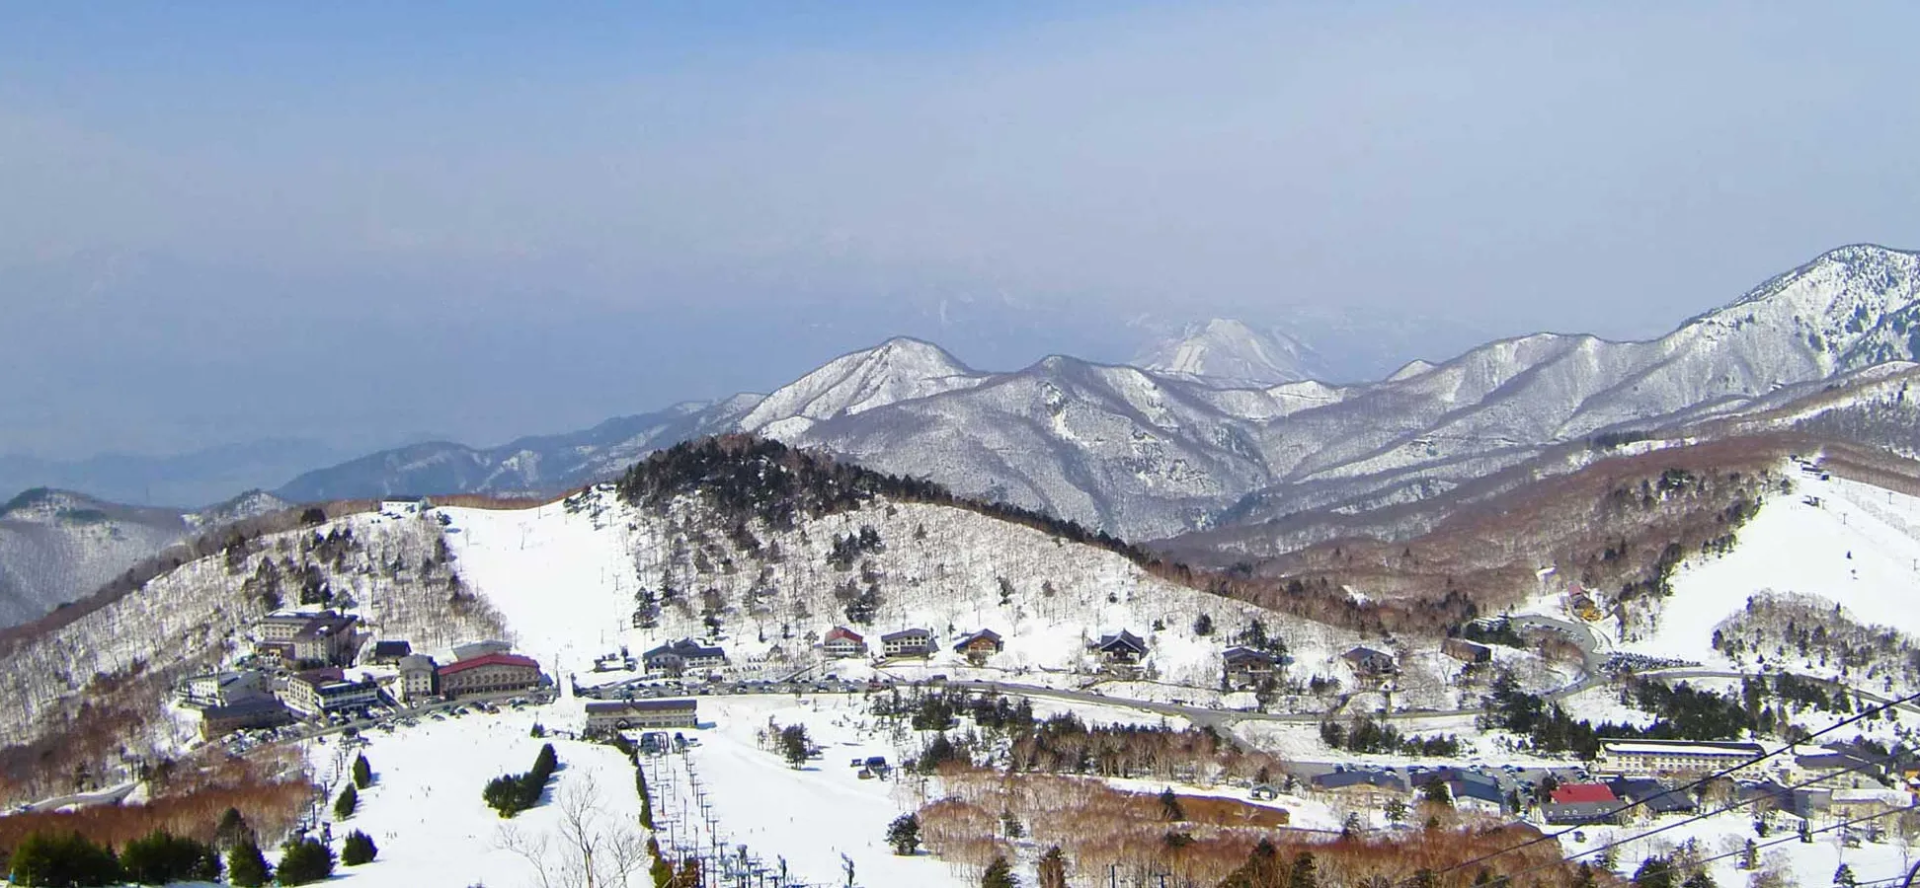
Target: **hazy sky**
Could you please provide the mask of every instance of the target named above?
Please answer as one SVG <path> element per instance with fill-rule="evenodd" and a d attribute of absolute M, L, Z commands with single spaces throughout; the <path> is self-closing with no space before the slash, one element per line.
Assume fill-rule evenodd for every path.
<path fill-rule="evenodd" d="M 1551 329 L 1647 337 L 1843 242 L 1920 246 L 1920 113 L 1913 4 L 1308 4 L 1272 5 L 963 3 L 264 4 L 0 4 L 0 452 L 80 455 L 106 449 L 165 451 L 282 434 L 359 447 L 439 434 L 481 444 L 781 382 L 827 358 L 899 332 L 935 339 L 981 367 L 1013 367 L 1053 350 L 1122 359 L 1141 315 L 1174 321 L 1220 315 L 1376 336 L 1413 356 L 1444 357 L 1475 337 Z"/>

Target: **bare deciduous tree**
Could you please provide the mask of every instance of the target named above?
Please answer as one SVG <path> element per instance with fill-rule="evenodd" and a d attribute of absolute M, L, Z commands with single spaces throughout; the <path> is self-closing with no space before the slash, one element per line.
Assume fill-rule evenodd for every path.
<path fill-rule="evenodd" d="M 556 832 L 532 837 L 510 825 L 501 827 L 498 846 L 523 858 L 536 873 L 541 888 L 631 888 L 635 874 L 644 874 L 649 863 L 645 836 L 640 830 L 607 813 L 601 805 L 597 787 L 590 774 L 572 779 L 555 797 L 560 820 Z"/>

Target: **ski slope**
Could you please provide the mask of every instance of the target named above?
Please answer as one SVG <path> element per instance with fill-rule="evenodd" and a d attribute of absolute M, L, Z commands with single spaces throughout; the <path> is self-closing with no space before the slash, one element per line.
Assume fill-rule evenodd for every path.
<path fill-rule="evenodd" d="M 1622 650 L 1730 665 L 1712 646 L 1712 632 L 1721 621 L 1744 608 L 1750 595 L 1767 590 L 1819 596 L 1842 606 L 1859 622 L 1886 625 L 1920 637 L 1920 499 L 1859 482 L 1795 473 L 1796 489 L 1792 495 L 1775 494 L 1739 532 L 1734 550 L 1724 557 L 1689 560 L 1672 578 L 1673 595 L 1665 601 L 1655 630 L 1645 637 L 1623 641 Z"/>
<path fill-rule="evenodd" d="M 379 849 L 375 862 L 357 867 L 339 867 L 335 872 L 357 888 L 392 888 L 536 885 L 541 883 L 529 861 L 506 848 L 508 829 L 534 840 L 545 838 L 557 843 L 561 817 L 560 794 L 582 791 L 591 783 L 598 822 L 607 830 L 637 824 L 641 809 L 631 765 L 615 748 L 576 741 L 530 736 L 534 722 L 552 717 L 549 711 L 536 708 L 490 715 L 475 712 L 441 721 L 427 720 L 389 735 L 370 731 L 365 753 L 375 777 L 372 787 L 360 792 L 358 811 L 348 820 L 333 822 L 330 801 L 326 812 L 337 848 L 347 831 L 357 829 L 370 835 Z M 481 791 L 494 776 L 530 770 L 542 744 L 552 742 L 561 764 L 543 804 L 505 821 L 482 802 Z M 328 799 L 336 798 L 344 784 L 354 753 L 342 750 L 337 739 L 307 745 L 317 780 L 328 787 Z"/>

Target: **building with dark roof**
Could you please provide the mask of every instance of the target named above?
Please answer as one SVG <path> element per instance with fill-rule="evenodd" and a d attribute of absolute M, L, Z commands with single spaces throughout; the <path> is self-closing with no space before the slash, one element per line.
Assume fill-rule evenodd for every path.
<path fill-rule="evenodd" d="M 1373 676 L 1391 674 L 1397 671 L 1397 661 L 1392 654 L 1366 647 L 1362 646 L 1350 649 L 1341 656 L 1357 674 L 1364 676 Z"/>
<path fill-rule="evenodd" d="M 694 728 L 698 726 L 697 701 L 692 699 L 646 699 L 590 702 L 586 705 L 588 733 L 635 729 Z"/>
<path fill-rule="evenodd" d="M 1229 648 L 1222 654 L 1223 669 L 1227 687 L 1238 689 L 1257 687 L 1266 679 L 1275 674 L 1279 658 L 1267 652 L 1241 646 Z"/>
<path fill-rule="evenodd" d="M 726 665 L 728 661 L 724 650 L 720 647 L 700 645 L 688 637 L 648 650 L 642 655 L 645 671 L 649 674 L 676 676 L 681 675 L 690 670 L 717 669 Z"/>
<path fill-rule="evenodd" d="M 1004 642 L 997 633 L 989 629 L 983 629 L 963 637 L 955 646 L 955 652 L 963 654 L 972 662 L 978 665 L 994 654 L 1001 652 L 1004 648 Z"/>
<path fill-rule="evenodd" d="M 201 712 L 200 734 L 203 738 L 212 739 L 238 730 L 272 728 L 292 723 L 295 715 L 282 703 L 271 697 L 262 696 L 242 700 L 229 705 L 208 707 Z"/>
<path fill-rule="evenodd" d="M 282 689 L 281 698 L 288 708 L 308 716 L 337 712 L 371 706 L 379 702 L 378 683 L 370 679 L 348 680 L 340 668 L 330 667 L 301 672 L 289 678 Z"/>
<path fill-rule="evenodd" d="M 440 666 L 436 671 L 436 681 L 440 695 L 449 698 L 480 694 L 502 693 L 534 688 L 545 684 L 546 678 L 541 672 L 536 661 L 524 656 L 505 653 L 492 653 Z"/>
<path fill-rule="evenodd" d="M 1792 771 L 1797 778 L 1796 783 L 1815 781 L 1833 788 L 1863 788 L 1879 786 L 1889 771 L 1886 761 L 1876 754 L 1824 748 L 1793 757 Z"/>
<path fill-rule="evenodd" d="M 396 696 L 403 702 L 411 704 L 431 698 L 438 693 L 438 667 L 432 657 L 420 654 L 411 654 L 400 659 L 397 665 L 398 677 L 395 683 Z"/>
<path fill-rule="evenodd" d="M 353 630 L 357 617 L 329 612 L 310 621 L 295 634 L 290 642 L 295 661 L 302 664 L 350 665 L 356 645 L 356 634 Z"/>
<path fill-rule="evenodd" d="M 1491 662 L 1492 652 L 1489 646 L 1464 639 L 1451 637 L 1443 640 L 1441 649 L 1444 654 L 1462 662 L 1470 664 Z"/>
<path fill-rule="evenodd" d="M 881 637 L 882 653 L 884 657 L 928 657 L 935 651 L 932 631 L 924 629 L 911 628 L 904 630 L 886 634 Z"/>
<path fill-rule="evenodd" d="M 254 632 L 257 649 L 295 663 L 309 665 L 347 665 L 351 663 L 356 637 L 353 627 L 357 621 L 356 617 L 329 610 L 269 614 L 255 623 Z"/>
<path fill-rule="evenodd" d="M 1424 775 L 1426 779 L 1438 778 L 1447 786 L 1456 808 L 1496 814 L 1506 812 L 1506 798 L 1497 779 L 1489 775 L 1456 768 L 1442 768 Z M 1424 785 L 1425 779 L 1414 778 L 1414 783 Z"/>
<path fill-rule="evenodd" d="M 1104 636 L 1093 645 L 1093 650 L 1100 654 L 1104 666 L 1109 669 L 1131 672 L 1148 655 L 1148 647 L 1146 641 L 1128 631 L 1124 629 L 1116 633 Z"/>
<path fill-rule="evenodd" d="M 1626 803 L 1637 806 L 1632 813 L 1643 812 L 1649 816 L 1662 814 L 1691 812 L 1697 810 L 1698 804 L 1690 793 L 1678 791 L 1664 781 L 1648 778 L 1630 778 L 1618 777 L 1607 781 L 1607 785 L 1617 798 Z"/>
<path fill-rule="evenodd" d="M 1350 806 L 1368 809 L 1384 808 L 1387 803 L 1394 800 L 1404 801 L 1410 797 L 1410 791 L 1406 782 L 1396 774 L 1380 771 L 1360 769 L 1346 769 L 1313 776 L 1308 783 L 1313 790 L 1336 798 Z"/>
<path fill-rule="evenodd" d="M 398 663 L 400 659 L 412 654 L 410 643 L 404 640 L 381 640 L 373 642 L 367 653 L 367 659 L 369 663 L 377 665 L 393 665 Z"/>

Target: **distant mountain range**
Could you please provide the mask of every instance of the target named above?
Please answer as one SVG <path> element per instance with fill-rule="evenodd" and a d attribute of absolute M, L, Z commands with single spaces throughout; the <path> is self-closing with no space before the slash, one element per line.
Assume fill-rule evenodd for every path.
<path fill-rule="evenodd" d="M 255 516 L 288 508 L 290 504 L 257 490 L 200 512 L 120 505 L 76 493 L 41 488 L 25 492 L 0 507 L 0 627 L 24 622 L 91 593 L 143 559 L 193 535 Z"/>
<path fill-rule="evenodd" d="M 1164 339 L 1136 355 L 1130 364 L 1158 374 L 1181 377 L 1216 385 L 1263 386 L 1330 378 L 1325 360 L 1309 346 L 1278 328 L 1259 330 L 1237 320 L 1216 319 L 1188 326 L 1178 335 Z"/>
<path fill-rule="evenodd" d="M 1417 360 L 1379 382 L 1337 385 L 1296 378 L 1313 369 L 1312 350 L 1281 335 L 1224 320 L 1198 325 L 1142 354 L 1145 367 L 1104 365 L 1059 355 L 1007 374 L 975 371 L 930 342 L 899 338 L 837 359 L 766 396 L 745 395 L 481 451 L 450 444 L 421 445 L 314 472 L 277 492 L 290 500 L 421 492 L 553 492 L 608 475 L 647 450 L 711 431 L 744 430 L 830 451 L 885 471 L 930 476 L 960 493 L 1040 509 L 1140 540 L 1316 509 L 1360 510 L 1420 499 L 1535 456 L 1544 448 L 1612 430 L 1651 427 L 1776 407 L 1781 396 L 1883 363 L 1909 361 L 1920 353 L 1920 309 L 1914 289 L 1920 255 L 1873 246 L 1834 250 L 1655 340 L 1619 343 L 1582 335 L 1541 334 L 1494 342 L 1437 365 Z"/>
<path fill-rule="evenodd" d="M 0 496 L 39 487 L 83 491 L 88 495 L 112 502 L 191 509 L 227 500 L 240 491 L 273 487 L 315 466 L 336 463 L 352 454 L 313 440 L 272 439 L 214 447 L 177 455 L 104 454 L 76 460 L 55 460 L 16 455 L 0 455 Z"/>
<path fill-rule="evenodd" d="M 389 450 L 300 475 L 273 495 L 292 502 L 434 494 L 548 495 L 610 477 L 653 450 L 717 432 L 744 431 L 820 449 L 882 471 L 932 478 L 964 496 L 996 500 L 1065 517 L 1138 541 L 1310 515 L 1353 516 L 1429 500 L 1506 470 L 1551 473 L 1578 468 L 1591 436 L 1661 429 L 1780 426 L 1847 432 L 1868 443 L 1896 449 L 1912 413 L 1904 394 L 1920 349 L 1919 254 L 1863 245 L 1833 250 L 1652 341 L 1616 342 L 1583 335 L 1540 334 L 1492 342 L 1444 362 L 1412 361 L 1384 380 L 1340 385 L 1312 380 L 1323 364 L 1312 348 L 1281 332 L 1221 319 L 1193 325 L 1143 350 L 1132 367 L 1055 355 L 1013 372 L 976 371 L 933 343 L 902 337 L 836 359 L 767 395 L 749 394 L 610 420 L 584 431 L 526 438 L 485 449 L 438 441 Z M 145 551 L 192 520 L 133 510 L 115 539 Z M 27 599 L 49 607 L 91 580 L 50 585 L 42 578 Z M 0 583 L 23 570 L 0 548 Z M 1836 401 L 1833 390 L 1869 391 L 1873 402 Z M 60 539 L 92 538 L 72 527 Z"/>

